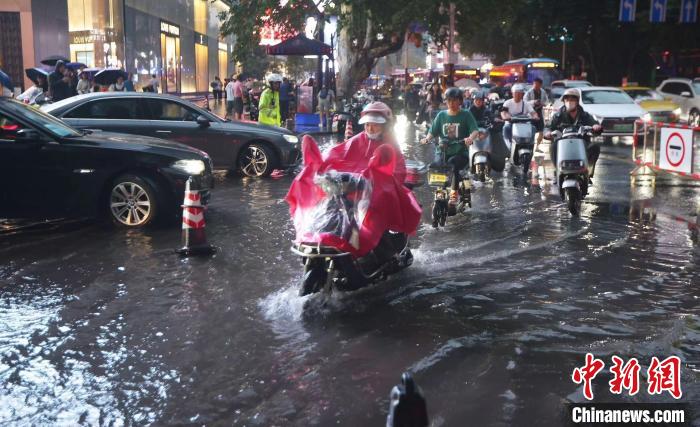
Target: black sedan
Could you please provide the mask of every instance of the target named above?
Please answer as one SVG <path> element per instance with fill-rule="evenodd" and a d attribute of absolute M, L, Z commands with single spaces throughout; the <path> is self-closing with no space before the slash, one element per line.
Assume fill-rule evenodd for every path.
<path fill-rule="evenodd" d="M 186 182 L 191 175 L 201 184 L 203 200 L 207 201 L 213 181 L 211 161 L 205 153 L 183 145 L 153 138 L 96 131 L 80 131 L 39 110 L 7 98 L 0 99 L 0 218 L 28 218 L 111 217 L 114 223 L 127 227 L 142 227 L 160 219 L 174 218 L 180 210 Z"/>
<path fill-rule="evenodd" d="M 137 92 L 103 92 L 76 96 L 53 104 L 42 106 L 43 110 L 78 128 L 85 129 L 97 129 L 163 138 L 190 146 L 206 152 L 211 156 L 215 168 L 241 171 L 245 176 L 267 176 L 275 169 L 284 169 L 294 165 L 300 160 L 299 139 L 294 133 L 286 129 L 247 122 L 226 121 L 192 103 L 174 96 Z"/>

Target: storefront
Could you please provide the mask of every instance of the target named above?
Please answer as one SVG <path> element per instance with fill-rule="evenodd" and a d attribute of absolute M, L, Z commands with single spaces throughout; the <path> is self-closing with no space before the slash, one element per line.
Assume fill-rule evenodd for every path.
<path fill-rule="evenodd" d="M 89 67 L 124 67 L 123 0 L 67 0 L 68 10 L 69 49 L 71 61 L 84 63 Z"/>

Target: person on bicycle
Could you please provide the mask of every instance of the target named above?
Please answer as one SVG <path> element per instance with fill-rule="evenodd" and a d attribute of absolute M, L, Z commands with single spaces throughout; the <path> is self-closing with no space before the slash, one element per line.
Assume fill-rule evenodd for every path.
<path fill-rule="evenodd" d="M 448 109 L 438 113 L 433 122 L 427 136 L 420 143 L 427 144 L 435 138 L 439 140 L 435 154 L 435 164 L 444 165 L 445 163 L 451 165 L 453 169 L 453 178 L 451 183 L 450 204 L 456 204 L 458 200 L 457 191 L 460 179 L 460 171 L 468 167 L 469 163 L 468 146 L 472 144 L 478 136 L 478 125 L 472 114 L 462 109 L 463 97 L 462 91 L 455 87 L 447 89 L 445 95 Z"/>

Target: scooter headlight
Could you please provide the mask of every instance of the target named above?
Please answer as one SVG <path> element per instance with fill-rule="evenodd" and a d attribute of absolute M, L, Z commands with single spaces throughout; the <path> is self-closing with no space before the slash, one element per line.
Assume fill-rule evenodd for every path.
<path fill-rule="evenodd" d="M 647 113 L 642 116 L 642 120 L 645 122 L 652 122 L 653 120 L 652 115 L 649 113 Z"/>
<path fill-rule="evenodd" d="M 565 160 L 561 162 L 560 163 L 560 168 L 564 170 L 580 169 L 584 167 L 584 162 L 581 160 Z"/>

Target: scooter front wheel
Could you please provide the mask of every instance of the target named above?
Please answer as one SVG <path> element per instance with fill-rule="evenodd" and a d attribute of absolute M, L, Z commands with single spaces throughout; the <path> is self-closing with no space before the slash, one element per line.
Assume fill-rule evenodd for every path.
<path fill-rule="evenodd" d="M 573 216 L 577 216 L 580 214 L 581 204 L 581 195 L 580 191 L 576 188 L 571 187 L 565 189 L 565 196 L 568 208 L 570 212 Z"/>
<path fill-rule="evenodd" d="M 318 292 L 322 289 L 325 284 L 327 279 L 327 275 L 323 259 L 306 258 L 304 264 L 304 272 L 302 280 L 302 285 L 299 292 L 300 297 L 310 294 Z"/>

